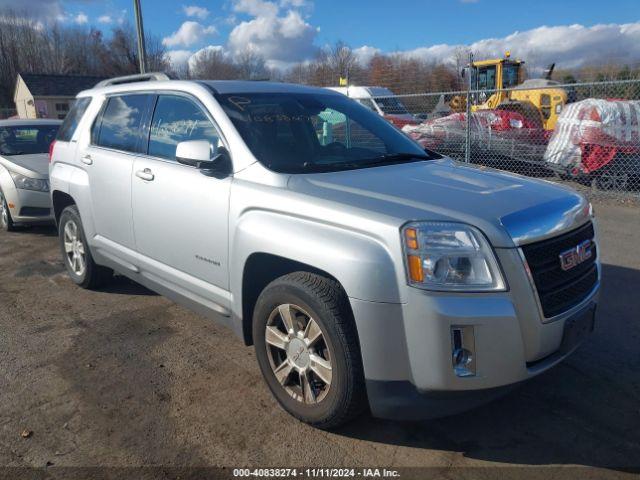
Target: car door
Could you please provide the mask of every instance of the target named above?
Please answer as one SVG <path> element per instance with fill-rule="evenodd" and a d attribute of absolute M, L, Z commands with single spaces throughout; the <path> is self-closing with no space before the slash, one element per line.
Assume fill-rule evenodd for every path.
<path fill-rule="evenodd" d="M 94 225 L 96 236 L 94 243 L 115 253 L 135 253 L 135 245 L 131 206 L 131 177 L 135 157 L 146 144 L 146 136 L 143 132 L 145 119 L 154 96 L 146 94 L 126 94 L 107 97 L 105 105 L 92 126 L 91 141 L 85 151 L 79 153 L 79 158 L 89 176 Z"/>
<path fill-rule="evenodd" d="M 199 169 L 176 162 L 176 147 L 179 142 L 191 140 L 208 140 L 214 148 L 223 145 L 221 136 L 211 117 L 202 105 L 192 97 L 180 94 L 162 94 L 157 97 L 150 128 L 147 155 L 135 158 L 132 180 L 132 199 L 134 232 L 141 268 L 162 283 L 171 281 L 173 290 L 184 290 L 227 307 L 229 303 L 228 286 L 228 215 L 231 177 L 219 178 L 204 175 Z"/>

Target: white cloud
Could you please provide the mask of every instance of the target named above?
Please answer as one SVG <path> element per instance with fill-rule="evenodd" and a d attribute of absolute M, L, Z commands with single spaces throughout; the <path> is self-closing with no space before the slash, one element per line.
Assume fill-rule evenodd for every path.
<path fill-rule="evenodd" d="M 307 1 L 308 0 L 280 0 L 279 5 L 283 8 L 299 8 L 306 7 L 309 5 Z"/>
<path fill-rule="evenodd" d="M 219 45 L 209 45 L 197 51 L 189 57 L 187 62 L 190 69 L 193 69 L 195 64 L 200 57 L 207 54 L 209 52 L 216 51 L 226 55 L 228 54 L 223 46 Z"/>
<path fill-rule="evenodd" d="M 120 15 L 117 20 L 117 23 L 121 25 L 125 23 L 127 13 L 127 9 L 124 9 L 120 11 Z"/>
<path fill-rule="evenodd" d="M 109 15 L 103 15 L 99 17 L 98 18 L 98 22 L 104 24 L 109 24 L 113 22 L 113 20 L 111 16 Z"/>
<path fill-rule="evenodd" d="M 234 11 L 247 14 L 256 17 L 275 17 L 278 13 L 279 7 L 275 2 L 260 0 L 235 0 L 233 7 Z"/>
<path fill-rule="evenodd" d="M 211 51 L 221 52 L 223 55 L 228 56 L 229 52 L 221 45 L 209 45 L 196 51 L 184 49 L 172 50 L 167 51 L 165 55 L 170 64 L 176 69 L 180 70 L 188 65 L 191 69 L 200 57 Z"/>
<path fill-rule="evenodd" d="M 200 19 L 206 19 L 210 13 L 208 9 L 203 7 L 195 6 L 189 6 L 183 5 L 182 9 L 185 15 L 189 17 L 196 17 Z"/>
<path fill-rule="evenodd" d="M 170 50 L 165 53 L 167 59 L 172 66 L 177 69 L 185 65 L 193 54 L 192 50 Z"/>
<path fill-rule="evenodd" d="M 236 0 L 234 10 L 240 13 L 247 13 L 255 18 L 241 22 L 231 31 L 228 41 L 228 48 L 231 53 L 239 53 L 250 49 L 265 59 L 267 66 L 272 68 L 285 67 L 295 62 L 305 60 L 313 56 L 317 49 L 314 43 L 317 33 L 317 29 L 304 20 L 299 11 L 292 9 L 281 15 L 277 3 L 260 0 Z"/>
<path fill-rule="evenodd" d="M 358 48 L 353 49 L 353 52 L 356 57 L 358 61 L 362 66 L 367 65 L 374 56 L 383 52 L 378 48 L 366 45 Z"/>
<path fill-rule="evenodd" d="M 640 58 L 640 22 L 625 24 L 600 24 L 589 27 L 577 24 L 564 26 L 543 26 L 529 30 L 513 33 L 504 37 L 479 40 L 470 45 L 450 44 L 440 44 L 421 47 L 411 50 L 391 52 L 413 58 L 417 58 L 436 63 L 444 63 L 454 65 L 456 51 L 460 49 L 470 49 L 477 59 L 502 57 L 506 51 L 510 51 L 513 58 L 519 58 L 526 61 L 529 69 L 539 74 L 549 64 L 556 62 L 557 68 L 578 68 L 585 65 L 596 65 L 610 62 L 636 64 Z M 367 56 L 377 48 L 364 46 L 354 50 L 361 61 L 366 61 Z"/>
<path fill-rule="evenodd" d="M 203 40 L 207 36 L 213 35 L 217 33 L 215 26 L 206 26 L 194 21 L 185 21 L 176 32 L 162 40 L 162 44 L 168 47 L 183 46 L 190 46 Z"/>
<path fill-rule="evenodd" d="M 89 20 L 87 15 L 81 12 L 74 17 L 74 23 L 81 25 L 87 24 Z"/>
<path fill-rule="evenodd" d="M 60 0 L 31 0 L 19 2 L 15 0 L 0 0 L 0 8 L 8 8 L 15 11 L 21 15 L 24 13 L 26 17 L 34 18 L 38 18 L 45 20 L 58 17 L 58 16 L 63 14 L 64 10 Z"/>

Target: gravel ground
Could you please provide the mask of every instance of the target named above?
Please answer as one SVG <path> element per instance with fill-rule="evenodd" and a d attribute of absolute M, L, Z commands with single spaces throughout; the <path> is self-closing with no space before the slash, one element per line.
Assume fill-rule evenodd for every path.
<path fill-rule="evenodd" d="M 596 205 L 603 251 L 603 290 L 595 334 L 567 361 L 496 402 L 458 416 L 422 423 L 395 423 L 364 417 L 334 433 L 320 432 L 296 421 L 281 410 L 263 383 L 252 349 L 244 346 L 230 332 L 121 277 L 105 291 L 91 292 L 76 288 L 65 275 L 54 230 L 35 228 L 0 236 L 0 478 L 11 467 L 157 466 L 170 467 L 201 466 L 296 466 L 431 467 L 443 477 L 470 472 L 489 474 L 497 469 L 466 469 L 457 467 L 578 465 L 581 478 L 630 477 L 640 471 L 640 248 L 640 212 L 637 207 L 604 202 Z"/>

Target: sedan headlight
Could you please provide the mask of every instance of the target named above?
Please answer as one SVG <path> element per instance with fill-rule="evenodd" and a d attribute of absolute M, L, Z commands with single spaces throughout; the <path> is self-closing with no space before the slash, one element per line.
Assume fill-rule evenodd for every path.
<path fill-rule="evenodd" d="M 448 291 L 501 291 L 507 288 L 494 253 L 484 235 L 477 229 L 469 225 L 444 222 L 412 222 L 402 227 L 402 234 L 408 283 L 413 286 L 429 290 Z"/>
<path fill-rule="evenodd" d="M 48 180 L 31 178 L 15 172 L 10 172 L 17 189 L 31 190 L 35 191 L 48 192 L 49 190 L 49 184 Z"/>

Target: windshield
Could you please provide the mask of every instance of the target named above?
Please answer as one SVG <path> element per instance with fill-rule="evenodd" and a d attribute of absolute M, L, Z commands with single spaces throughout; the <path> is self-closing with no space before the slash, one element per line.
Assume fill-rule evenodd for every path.
<path fill-rule="evenodd" d="M 509 88 L 517 86 L 519 81 L 519 64 L 505 62 L 503 68 L 503 88 Z"/>
<path fill-rule="evenodd" d="M 494 90 L 496 87 L 495 76 L 496 78 L 496 66 L 491 66 L 487 67 L 482 67 L 474 69 L 474 80 L 477 81 L 476 88 L 479 90 Z"/>
<path fill-rule="evenodd" d="M 0 126 L 0 154 L 5 156 L 18 155 L 48 153 L 51 142 L 55 139 L 59 125 L 21 125 L 19 126 Z"/>
<path fill-rule="evenodd" d="M 386 114 L 404 115 L 409 113 L 405 106 L 395 97 L 374 97 L 376 102 L 385 115 Z"/>
<path fill-rule="evenodd" d="M 427 155 L 420 146 L 376 114 L 352 100 L 340 95 L 297 93 L 251 93 L 247 94 L 217 94 L 216 97 L 225 111 L 256 158 L 268 168 L 278 172 L 291 173 L 326 171 L 361 168 L 388 163 L 424 160 Z"/>

